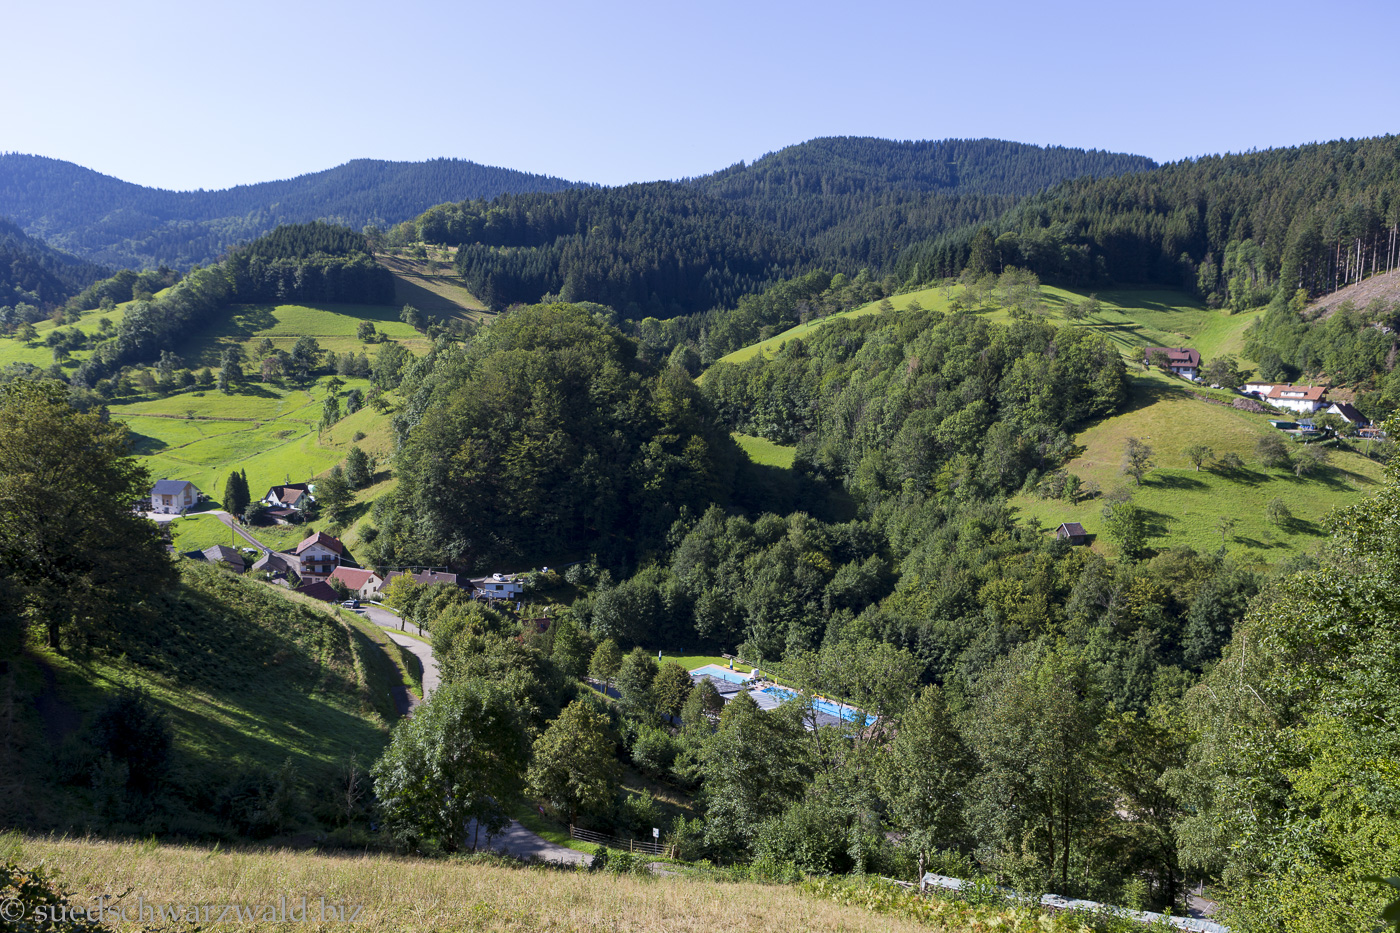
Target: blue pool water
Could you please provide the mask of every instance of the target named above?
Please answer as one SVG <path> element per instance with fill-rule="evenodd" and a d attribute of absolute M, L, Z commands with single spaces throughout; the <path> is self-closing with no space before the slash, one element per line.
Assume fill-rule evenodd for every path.
<path fill-rule="evenodd" d="M 707 675 L 716 679 L 738 684 L 746 683 L 751 675 L 742 674 L 716 665 L 711 664 L 689 671 L 693 675 Z"/>
<path fill-rule="evenodd" d="M 875 717 L 863 713 L 859 710 L 823 699 L 817 698 L 812 701 L 814 708 L 844 722 L 855 722 L 859 716 L 864 716 L 865 725 L 869 725 L 875 721 Z M 794 698 L 798 695 L 793 691 L 780 687 L 770 686 L 763 689 L 763 693 L 774 697 L 783 702 Z"/>

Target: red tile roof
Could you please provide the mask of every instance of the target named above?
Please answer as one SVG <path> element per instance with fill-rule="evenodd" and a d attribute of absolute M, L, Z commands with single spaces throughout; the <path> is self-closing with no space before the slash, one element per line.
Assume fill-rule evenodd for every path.
<path fill-rule="evenodd" d="M 1271 399 L 1281 399 L 1315 401 L 1321 401 L 1328 388 L 1324 386 L 1296 386 L 1290 385 L 1274 385 L 1266 396 Z"/>
<path fill-rule="evenodd" d="M 329 579 L 338 580 L 353 590 L 358 590 L 373 578 L 378 578 L 377 574 L 370 570 L 352 568 L 340 566 L 330 575 Z"/>
<path fill-rule="evenodd" d="M 299 555 L 305 550 L 314 545 L 319 544 L 324 547 L 339 555 L 343 555 L 344 551 L 343 545 L 338 539 L 321 532 L 317 532 L 300 541 L 294 552 Z"/>

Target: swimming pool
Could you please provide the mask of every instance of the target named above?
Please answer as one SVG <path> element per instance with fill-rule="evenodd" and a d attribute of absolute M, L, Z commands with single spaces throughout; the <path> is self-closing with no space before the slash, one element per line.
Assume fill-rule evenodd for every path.
<path fill-rule="evenodd" d="M 710 664 L 690 671 L 691 676 L 707 675 L 715 679 L 722 680 L 732 683 L 741 684 L 745 683 L 751 678 L 752 674 L 743 674 L 714 664 Z"/>
<path fill-rule="evenodd" d="M 811 701 L 817 711 L 824 713 L 843 722 L 856 722 L 858 717 L 863 716 L 865 725 L 869 725 L 875 721 L 875 717 L 854 708 L 817 697 Z M 774 697 L 782 702 L 786 702 L 799 696 L 796 692 L 785 688 L 774 686 L 764 687 L 761 692 Z"/>

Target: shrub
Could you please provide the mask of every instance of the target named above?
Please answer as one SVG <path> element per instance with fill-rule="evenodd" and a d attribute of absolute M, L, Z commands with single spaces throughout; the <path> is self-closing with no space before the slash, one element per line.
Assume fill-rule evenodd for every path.
<path fill-rule="evenodd" d="M 91 726 L 91 745 L 100 756 L 109 756 L 116 765 L 126 768 L 125 788 L 139 795 L 149 795 L 157 789 L 168 773 L 173 738 L 167 720 L 150 702 L 144 692 L 124 688 L 99 711 Z"/>
<path fill-rule="evenodd" d="M 297 784 L 297 770 L 288 758 L 277 772 L 256 766 L 234 778 L 218 795 L 217 812 L 241 834 L 259 838 L 265 838 L 283 830 L 295 820 L 299 807 Z"/>
<path fill-rule="evenodd" d="M 675 739 L 664 729 L 643 726 L 637 732 L 631 751 L 633 761 L 642 772 L 652 777 L 662 777 L 669 772 L 680 750 Z"/>

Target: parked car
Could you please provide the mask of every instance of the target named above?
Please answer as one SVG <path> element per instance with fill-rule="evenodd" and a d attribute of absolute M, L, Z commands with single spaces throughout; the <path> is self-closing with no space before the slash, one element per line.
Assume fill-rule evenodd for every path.
<path fill-rule="evenodd" d="M 347 599 L 342 604 L 343 608 L 353 609 L 357 609 L 361 608 L 361 602 L 357 599 Z"/>

